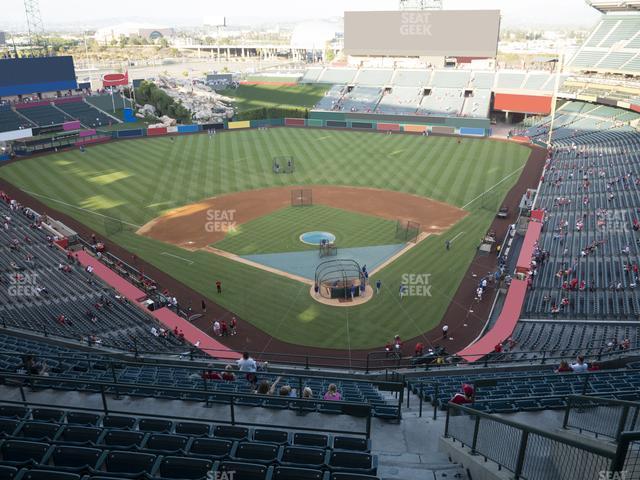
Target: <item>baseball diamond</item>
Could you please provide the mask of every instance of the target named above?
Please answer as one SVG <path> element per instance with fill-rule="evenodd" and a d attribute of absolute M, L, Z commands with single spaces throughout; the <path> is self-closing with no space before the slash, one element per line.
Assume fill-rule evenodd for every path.
<path fill-rule="evenodd" d="M 483 208 L 481 202 L 468 203 L 489 189 L 497 191 L 495 210 L 518 179 L 531 152 L 527 147 L 501 141 L 415 136 L 390 136 L 367 133 L 278 128 L 265 131 L 237 131 L 211 136 L 144 139 L 97 146 L 84 153 L 72 151 L 11 164 L 0 170 L 1 177 L 18 185 L 59 212 L 67 214 L 102 235 L 107 234 L 102 214 L 121 219 L 126 228 L 115 234 L 119 244 L 257 328 L 282 341 L 314 347 L 346 349 L 348 337 L 352 350 L 382 345 L 393 331 L 407 338 L 417 337 L 438 325 L 468 267 L 479 240 L 489 228 L 496 214 Z M 285 275 L 275 275 L 271 265 L 265 270 L 222 250 L 229 248 L 242 254 L 295 252 L 304 249 L 296 237 L 313 229 L 313 221 L 294 231 L 295 247 L 282 241 L 282 221 L 269 215 L 291 204 L 290 191 L 302 186 L 312 191 L 313 208 L 338 208 L 334 213 L 329 210 L 317 229 L 337 232 L 339 248 L 397 244 L 394 233 L 398 218 L 419 223 L 423 239 L 411 248 L 392 253 L 392 262 L 381 258 L 379 276 L 390 292 L 397 289 L 403 273 L 431 273 L 433 280 L 433 296 L 407 298 L 400 309 L 395 295 L 382 296 L 350 310 L 349 332 L 340 312 L 314 302 L 307 293 L 308 287 Z M 297 171 L 285 176 L 271 174 L 271 159 L 285 151 L 297 158 Z M 360 218 L 375 229 L 349 232 L 348 227 Z M 446 238 L 456 237 L 454 249 L 446 258 L 442 246 Z M 216 296 L 214 282 L 218 278 L 224 279 L 225 294 Z M 245 226 L 256 233 L 250 237 L 265 241 L 242 241 Z M 389 222 L 389 238 L 379 238 L 382 233 L 385 219 Z M 54 186 L 64 178 L 69 187 L 60 192 Z M 209 228 L 211 222 L 220 222 L 219 228 Z M 258 149 L 269 153 L 258 156 Z M 301 214 L 315 215 L 305 209 Z"/>

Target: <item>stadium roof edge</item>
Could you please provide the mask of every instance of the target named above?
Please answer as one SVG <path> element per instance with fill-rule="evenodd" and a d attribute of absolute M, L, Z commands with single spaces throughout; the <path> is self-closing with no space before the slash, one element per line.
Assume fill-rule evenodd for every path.
<path fill-rule="evenodd" d="M 640 0 L 585 0 L 588 5 L 603 13 L 616 12 L 640 12 Z"/>

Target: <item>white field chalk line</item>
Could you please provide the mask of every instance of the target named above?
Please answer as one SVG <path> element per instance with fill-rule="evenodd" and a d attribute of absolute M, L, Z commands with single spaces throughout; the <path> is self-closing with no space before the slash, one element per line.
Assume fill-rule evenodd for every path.
<path fill-rule="evenodd" d="M 37 193 L 24 190 L 24 192 L 29 194 L 35 196 L 47 199 L 61 204 L 79 210 L 105 218 L 115 220 L 133 227 L 140 228 L 142 227 L 136 224 L 130 223 L 120 219 L 106 215 L 87 209 L 70 204 L 54 198 L 43 195 Z"/>
<path fill-rule="evenodd" d="M 457 235 L 452 238 L 449 242 L 452 243 L 454 241 L 459 237 L 465 233 L 466 232 L 459 232 Z"/>
<path fill-rule="evenodd" d="M 194 262 L 190 260 L 184 258 L 167 252 L 162 252 L 161 255 L 164 255 L 176 258 L 189 263 L 189 264 L 193 264 Z"/>
<path fill-rule="evenodd" d="M 521 170 L 524 169 L 524 165 L 520 167 L 505 177 L 497 183 L 473 199 L 462 207 L 462 209 L 464 209 L 471 204 L 480 198 L 485 194 L 489 192 Z"/>

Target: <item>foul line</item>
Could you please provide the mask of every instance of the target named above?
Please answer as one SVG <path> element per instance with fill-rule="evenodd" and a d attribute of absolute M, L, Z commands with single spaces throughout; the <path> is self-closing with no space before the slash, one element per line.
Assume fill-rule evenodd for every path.
<path fill-rule="evenodd" d="M 460 232 L 450 240 L 449 241 L 450 243 L 454 242 L 457 238 L 464 234 L 466 232 Z"/>
<path fill-rule="evenodd" d="M 194 262 L 190 260 L 184 258 L 167 252 L 162 252 L 161 255 L 164 255 L 176 258 L 184 261 L 190 263 L 188 264 L 193 264 Z"/>
<path fill-rule="evenodd" d="M 119 221 L 124 224 L 138 228 L 142 226 L 128 222 L 123 220 L 103 214 L 67 203 L 60 200 L 30 191 L 24 190 L 24 192 L 30 195 L 47 199 L 78 210 L 105 218 L 113 220 Z"/>
<path fill-rule="evenodd" d="M 497 183 L 473 199 L 462 207 L 462 209 L 464 209 L 473 203 L 484 195 L 489 192 L 508 179 L 517 173 L 525 167 L 527 165 L 522 165 L 524 166 L 520 167 L 505 177 Z"/>

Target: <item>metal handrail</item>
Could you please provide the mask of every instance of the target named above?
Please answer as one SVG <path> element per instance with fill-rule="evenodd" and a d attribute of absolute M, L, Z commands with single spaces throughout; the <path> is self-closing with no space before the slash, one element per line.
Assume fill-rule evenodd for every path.
<path fill-rule="evenodd" d="M 593 396 L 577 395 L 569 395 L 567 398 L 567 405 L 565 411 L 562 428 L 567 429 L 574 428 L 581 432 L 584 431 L 595 434 L 596 437 L 603 436 L 611 438 L 617 441 L 624 430 L 628 427 L 634 430 L 637 424 L 640 411 L 640 402 L 630 401 Z M 595 419 L 585 415 L 587 412 L 587 407 L 609 407 L 607 406 L 622 407 L 612 412 L 611 418 L 607 418 L 606 411 L 598 411 Z M 578 418 L 582 417 L 583 422 L 572 423 L 572 413 L 576 413 Z M 631 425 L 627 426 L 630 419 L 632 421 Z"/>
<path fill-rule="evenodd" d="M 482 412 L 466 406 L 449 403 L 447 409 L 447 415 L 445 425 L 445 438 L 451 438 L 471 448 L 471 454 L 479 454 L 498 463 L 499 467 L 504 467 L 513 472 L 516 479 L 521 478 L 527 459 L 527 449 L 530 444 L 530 436 L 535 435 L 555 443 L 590 453 L 606 460 L 612 472 L 620 471 L 619 453 L 604 445 L 600 445 L 590 442 L 584 442 L 579 439 L 505 418 Z M 509 467 L 495 459 L 496 454 L 501 453 L 499 447 L 489 452 L 478 451 L 478 439 L 481 425 L 487 422 L 494 422 L 513 429 L 520 433 L 515 458 L 511 457 L 513 467 Z M 451 417 L 454 413 L 467 415 L 469 419 L 469 424 L 473 430 L 470 444 L 465 439 L 457 438 L 453 435 L 450 427 Z"/>
<path fill-rule="evenodd" d="M 344 401 L 331 401 L 320 399 L 307 399 L 292 397 L 285 397 L 246 393 L 232 393 L 207 390 L 205 381 L 205 389 L 192 389 L 188 392 L 194 395 L 204 395 L 204 406 L 209 406 L 211 397 L 215 396 L 216 404 L 221 399 L 228 399 L 230 410 L 230 421 L 215 419 L 219 423 L 244 424 L 235 420 L 236 399 L 258 399 L 262 400 L 270 398 L 285 400 L 293 405 L 292 410 L 303 410 L 305 406 L 312 404 L 320 406 L 324 405 L 341 406 L 342 413 L 349 416 L 366 418 L 366 432 L 344 431 L 338 433 L 356 433 L 370 438 L 373 407 L 368 403 Z M 38 383 L 46 383 L 50 381 L 76 386 L 80 385 L 84 386 L 89 385 L 99 389 L 102 397 L 103 411 L 108 412 L 107 393 L 114 393 L 117 400 L 120 396 L 119 389 L 127 388 L 156 389 L 168 392 L 185 393 L 183 388 L 164 386 L 139 385 L 113 382 L 79 380 L 50 376 L 39 376 L 1 372 L 0 377 L 4 380 L 9 379 L 20 382 L 19 386 L 22 400 L 16 403 L 28 404 L 24 389 L 25 385 L 37 387 Z M 317 429 L 308 427 L 304 430 L 325 431 L 328 429 Z M 277 428 L 290 428 L 289 426 L 269 424 Z M 67 408 L 78 408 L 71 406 L 63 407 L 57 403 L 56 407 Z M 38 404 L 44 407 L 51 407 L 51 404 Z M 9 401 L 0 400 L 4 403 L 14 403 Z M 264 408 L 268 408 L 261 405 L 255 405 Z M 137 413 L 134 415 L 146 415 Z M 117 412 L 126 414 L 128 412 Z M 346 408 L 347 413 L 343 413 Z"/>
<path fill-rule="evenodd" d="M 259 351 L 248 351 L 251 355 L 264 361 L 269 360 L 296 367 L 311 368 L 341 368 L 351 370 L 363 370 L 365 374 L 387 368 L 413 370 L 417 372 L 424 370 L 446 370 L 460 364 L 445 363 L 441 364 L 433 363 L 415 365 L 411 362 L 415 357 L 404 357 L 400 360 L 386 357 L 373 364 L 371 357 L 378 355 L 385 355 L 385 351 L 376 351 L 368 352 L 366 359 L 352 357 L 349 361 L 346 357 L 315 355 L 308 355 Z M 491 360 L 491 354 L 475 354 L 479 358 L 485 359 L 474 364 L 463 364 L 471 368 L 476 366 L 480 368 L 493 366 L 542 365 L 549 363 L 558 363 L 562 360 L 566 360 L 568 356 L 546 357 L 546 351 L 520 352 L 534 355 L 542 353 L 542 357 L 534 358 Z M 106 345 L 102 348 L 109 348 L 115 351 L 95 351 L 94 355 L 113 355 L 158 356 L 163 357 L 179 355 L 193 357 L 198 351 L 209 353 L 214 356 L 217 352 L 229 354 L 227 350 L 219 349 L 194 348 L 186 345 L 184 352 L 153 351 L 136 349 L 129 351 Z M 598 351 L 596 358 L 599 362 L 621 358 L 621 354 L 630 355 L 640 355 L 640 348 L 634 348 L 621 351 L 606 352 L 593 348 Z M 37 331 L 20 329 L 16 327 L 10 327 L 0 319 L 0 330 L 28 335 L 40 335 Z M 70 339 L 66 337 L 59 337 L 46 333 L 45 337 L 54 339 L 70 344 Z M 211 357 L 210 362 L 224 362 Z"/>

